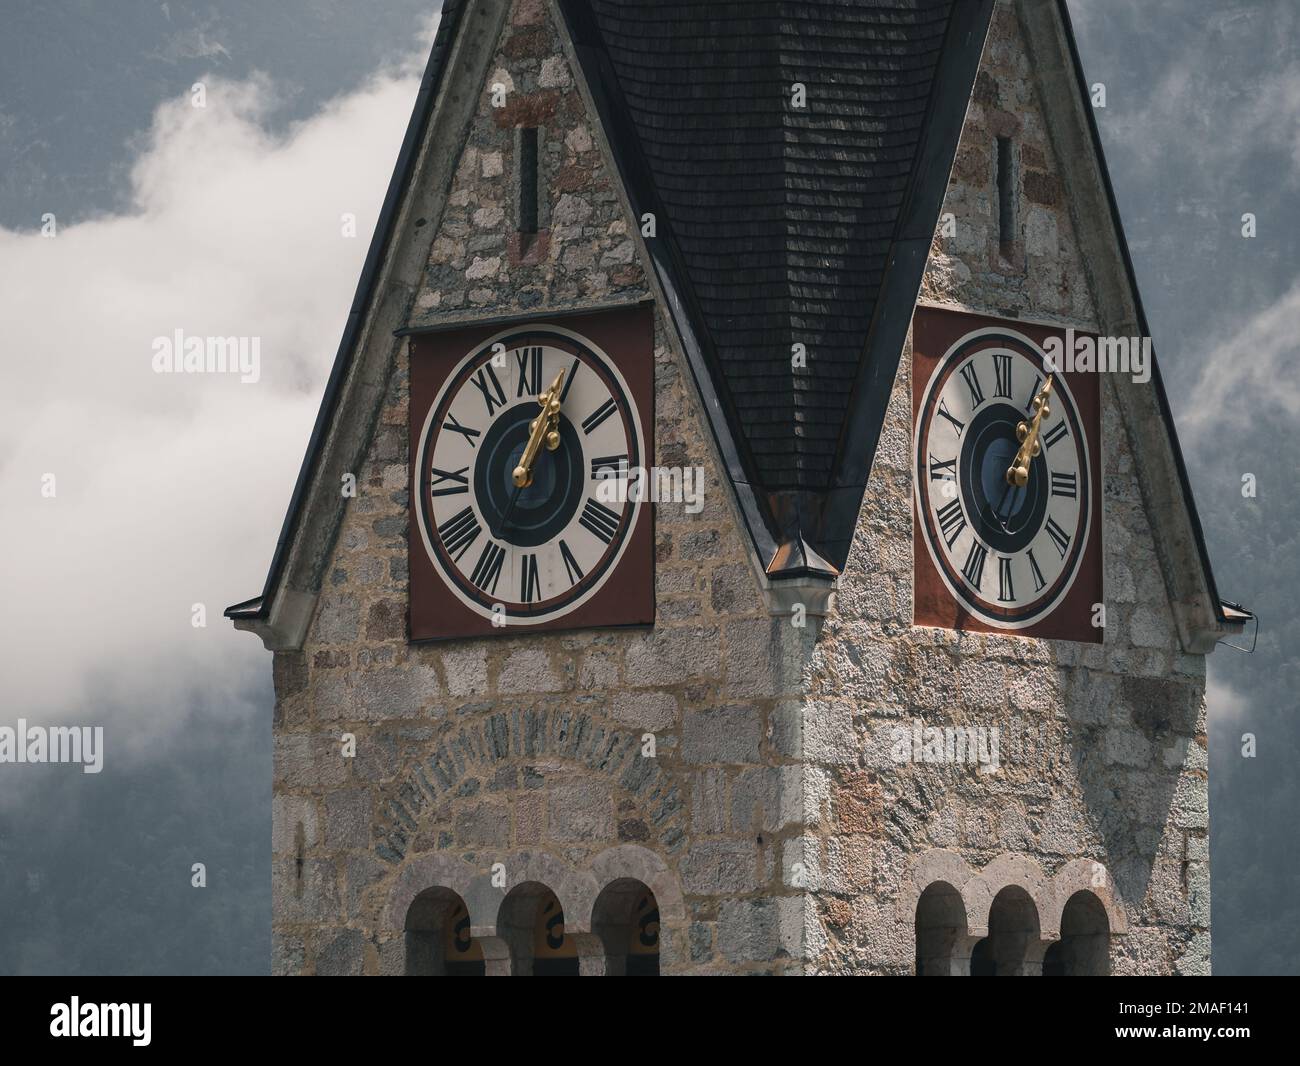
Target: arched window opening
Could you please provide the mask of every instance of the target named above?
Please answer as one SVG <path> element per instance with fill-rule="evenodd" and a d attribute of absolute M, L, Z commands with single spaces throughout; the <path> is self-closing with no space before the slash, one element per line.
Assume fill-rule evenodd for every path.
<path fill-rule="evenodd" d="M 1109 974 L 1109 921 L 1104 907 L 1094 894 L 1086 890 L 1080 890 L 1070 897 L 1062 913 L 1060 941 L 1051 947 L 1044 961 L 1043 974 L 1053 976 L 1105 976 Z"/>
<path fill-rule="evenodd" d="M 1041 974 L 1042 962 L 1039 918 L 1034 902 L 1025 890 L 1017 886 L 1008 886 L 997 894 L 990 909 L 988 947 L 993 967 L 993 976 L 1020 976 Z"/>
<path fill-rule="evenodd" d="M 992 955 L 992 949 L 989 937 L 985 937 L 978 941 L 973 948 L 970 963 L 970 975 L 975 976 L 997 976 L 996 965 Z"/>
<path fill-rule="evenodd" d="M 446 976 L 484 976 L 486 971 L 484 956 L 481 945 L 470 934 L 471 924 L 467 909 L 462 903 L 451 916 L 446 929 L 447 941 L 444 951 L 444 964 Z"/>
<path fill-rule="evenodd" d="M 563 908 L 553 891 L 538 882 L 527 882 L 514 887 L 503 900 L 498 920 L 498 930 L 508 944 L 512 960 L 512 974 L 522 976 L 579 976 L 579 961 L 576 941 L 565 933 Z"/>
<path fill-rule="evenodd" d="M 605 951 L 605 976 L 657 976 L 660 972 L 659 958 L 660 936 L 658 903 L 652 891 L 644 883 L 634 879 L 620 879 L 607 886 L 600 894 L 593 909 L 592 931 L 597 935 Z"/>
<path fill-rule="evenodd" d="M 953 886 L 945 882 L 937 882 L 927 887 L 918 901 L 915 918 L 916 954 L 916 975 L 921 976 L 955 976 L 968 974 L 971 959 L 965 909 L 960 895 Z"/>
<path fill-rule="evenodd" d="M 406 974 L 416 976 L 485 976 L 485 963 L 481 946 L 470 934 L 470 918 L 465 904 L 459 895 L 450 889 L 438 887 L 425 890 L 412 901 L 405 920 Z"/>

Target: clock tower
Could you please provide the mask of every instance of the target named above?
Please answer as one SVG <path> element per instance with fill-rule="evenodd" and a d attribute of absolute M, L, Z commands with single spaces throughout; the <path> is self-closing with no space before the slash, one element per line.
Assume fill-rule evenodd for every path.
<path fill-rule="evenodd" d="M 1206 973 L 1210 964 L 1205 656 L 1250 615 L 1218 598 L 1076 56 L 1066 5 L 1058 0 L 711 2 L 643 0 L 445 0 L 432 53 L 263 592 L 226 613 L 274 652 L 273 972 L 278 975 L 798 974 L 1039 975 Z M 1075 343 L 1130 359 L 1061 360 Z"/>

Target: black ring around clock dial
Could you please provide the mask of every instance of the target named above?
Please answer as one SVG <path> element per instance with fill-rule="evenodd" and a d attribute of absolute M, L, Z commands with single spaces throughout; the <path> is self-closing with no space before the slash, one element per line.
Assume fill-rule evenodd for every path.
<path fill-rule="evenodd" d="M 987 408 L 974 418 L 966 432 L 961 451 L 961 486 L 966 512 L 989 547 L 1004 554 L 1016 554 L 1032 541 L 1042 525 L 1048 504 L 1046 461 L 1041 454 L 1031 460 L 1029 481 L 1025 487 L 1012 487 L 1005 480 L 1006 471 L 1012 464 L 1020 445 L 1016 435 L 1016 425 L 1025 419 L 1024 413 L 1010 404 L 999 404 Z"/>
<path fill-rule="evenodd" d="M 559 419 L 560 446 L 553 452 L 542 446 L 533 465 L 533 484 L 516 492 L 512 473 L 523 455 L 530 433 L 531 422 L 540 414 L 540 405 L 531 399 L 500 415 L 486 434 L 475 463 L 474 480 L 478 505 L 493 535 L 518 547 L 533 547 L 550 541 L 567 527 L 584 497 L 583 449 L 571 421 L 562 413 Z"/>

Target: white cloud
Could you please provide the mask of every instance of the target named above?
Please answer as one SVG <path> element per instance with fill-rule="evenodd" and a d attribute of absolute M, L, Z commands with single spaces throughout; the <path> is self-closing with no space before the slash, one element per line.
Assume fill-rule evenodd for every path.
<path fill-rule="evenodd" d="M 1292 426 L 1300 416 L 1300 282 L 1294 283 L 1290 289 L 1263 310 L 1231 324 L 1199 363 L 1203 367 L 1186 413 L 1179 422 L 1193 445 L 1221 440 L 1221 433 L 1226 427 L 1244 432 L 1260 425 L 1265 416 L 1279 414 Z"/>
<path fill-rule="evenodd" d="M 1211 193 L 1217 203 L 1235 203 L 1249 174 L 1271 155 L 1281 155 L 1297 166 L 1276 173 L 1291 185 L 1300 180 L 1300 66 L 1291 47 L 1294 15 L 1260 8 L 1219 13 L 1203 31 L 1178 38 L 1186 44 L 1175 54 L 1150 59 L 1161 72 L 1140 97 L 1131 94 L 1140 84 L 1121 69 L 1114 72 L 1119 84 L 1112 88 L 1103 122 L 1109 148 L 1113 141 L 1150 175 L 1170 179 L 1170 190 L 1193 189 Z M 1181 17 L 1169 5 L 1149 6 L 1133 16 L 1153 38 Z M 1151 130 L 1177 131 L 1178 137 L 1151 136 Z M 1088 6 L 1084 18 L 1089 22 L 1101 13 Z M 1242 69 L 1240 59 L 1252 55 L 1255 65 Z M 1282 19 L 1282 26 L 1272 23 L 1275 14 Z"/>
<path fill-rule="evenodd" d="M 6 652 L 0 719 L 93 721 L 98 707 L 115 702 L 155 721 L 199 691 L 218 704 L 270 664 L 256 637 L 235 633 L 220 614 L 226 605 L 259 592 L 414 98 L 425 46 L 415 56 L 277 138 L 260 121 L 273 101 L 272 83 L 207 81 L 207 108 L 191 108 L 187 96 L 158 108 L 149 144 L 133 168 L 133 210 L 63 228 L 54 239 L 0 230 L 0 321 L 4 321 L 4 387 L 0 415 L 0 498 L 3 502 L 1 643 Z M 180 329 L 192 336 L 260 336 L 261 381 L 251 386 L 233 376 L 157 375 L 151 370 L 152 340 Z M 190 626 L 193 603 L 206 604 L 207 629 Z M 341 236 L 343 213 L 356 214 L 358 236 Z M 57 498 L 41 497 L 42 475 L 56 475 Z"/>
<path fill-rule="evenodd" d="M 1250 708 L 1250 701 L 1242 692 L 1212 674 L 1207 677 L 1206 699 L 1208 719 L 1216 729 L 1235 729 L 1246 716 Z"/>

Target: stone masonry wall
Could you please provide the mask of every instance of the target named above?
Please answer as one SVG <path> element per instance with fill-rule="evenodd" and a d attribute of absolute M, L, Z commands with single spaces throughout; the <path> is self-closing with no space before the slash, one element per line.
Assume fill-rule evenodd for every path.
<path fill-rule="evenodd" d="M 1204 657 L 1182 655 L 1111 383 L 1103 381 L 1105 641 L 1099 646 L 912 627 L 911 351 L 909 339 L 893 392 L 859 527 L 838 597 L 817 649 L 805 730 L 809 803 L 820 808 L 804 845 L 804 862 L 817 888 L 808 952 L 821 972 L 910 973 L 914 964 L 912 871 L 922 853 L 943 848 L 977 872 L 1002 856 L 1029 857 L 1045 880 L 1076 858 L 1098 861 L 1125 907 L 1130 931 L 1111 940 L 1113 973 L 1208 973 L 1209 895 Z M 956 236 L 936 238 L 921 301 L 1006 317 L 1020 316 L 1096 328 L 1092 297 L 1012 3 L 999 3 L 943 210 L 956 216 Z M 894 763 L 889 751 L 894 729 L 920 719 L 926 725 L 998 725 L 1002 738 L 1001 772 L 981 775 L 971 768 Z M 1001 255 L 997 230 L 994 137 L 1014 137 L 1021 234 L 1009 260 Z"/>
<path fill-rule="evenodd" d="M 582 877 L 611 846 L 634 844 L 658 855 L 681 894 L 677 915 L 665 911 L 661 941 L 664 973 L 790 969 L 802 905 L 798 891 L 781 887 L 782 841 L 798 835 L 797 768 L 775 714 L 786 684 L 773 656 L 794 631 L 768 618 L 685 369 L 670 349 L 660 321 L 656 343 L 656 464 L 705 467 L 705 507 L 697 516 L 672 503 L 656 507 L 656 623 L 652 630 L 587 632 L 417 645 L 407 644 L 408 362 L 404 351 L 394 366 L 380 421 L 337 541 L 327 582 L 302 652 L 277 654 L 273 841 L 274 973 L 394 973 L 402 970 L 401 916 L 388 913 L 405 873 L 437 859 L 478 877 L 499 861 L 512 879 L 544 860 Z M 545 3 L 516 0 L 465 145 L 444 218 L 431 226 L 429 263 L 413 314 L 421 322 L 452 314 L 537 310 L 640 296 L 647 290 L 630 229 Z M 520 247 L 512 217 L 515 125 L 540 123 L 545 233 L 531 249 Z M 504 110 L 489 103 L 492 83 L 509 87 Z M 340 757 L 344 733 L 356 736 L 356 758 Z M 656 736 L 656 758 L 639 755 L 645 733 Z"/>

